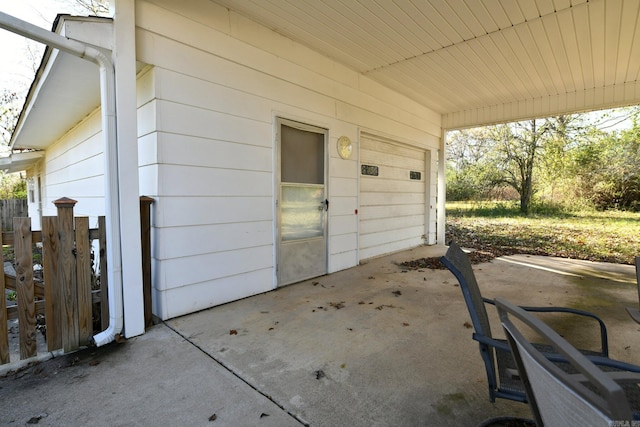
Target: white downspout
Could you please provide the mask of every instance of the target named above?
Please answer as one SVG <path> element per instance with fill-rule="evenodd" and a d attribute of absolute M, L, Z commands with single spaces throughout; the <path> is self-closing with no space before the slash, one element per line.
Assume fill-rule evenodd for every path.
<path fill-rule="evenodd" d="M 4 13 L 0 11 L 0 28 L 4 29 L 97 64 L 100 70 L 100 81 L 103 139 L 105 158 L 105 203 L 107 210 L 106 226 L 107 230 L 107 270 L 110 317 L 108 329 L 92 337 L 98 347 L 115 340 L 115 336 L 123 330 L 122 267 L 119 205 L 118 172 L 118 152 L 116 132 L 115 93 L 115 76 L 113 62 L 105 55 L 95 48 L 67 38 Z"/>

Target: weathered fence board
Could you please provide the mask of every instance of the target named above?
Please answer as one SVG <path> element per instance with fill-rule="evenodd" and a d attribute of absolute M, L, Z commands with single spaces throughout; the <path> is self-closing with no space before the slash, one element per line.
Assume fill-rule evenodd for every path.
<path fill-rule="evenodd" d="M 42 217 L 43 251 L 43 260 L 44 280 L 54 281 L 58 275 L 58 262 L 57 264 L 59 243 L 57 229 L 58 217 Z M 45 286 L 45 298 L 47 325 L 46 334 L 48 351 L 52 351 L 62 347 L 62 333 L 60 327 L 61 323 L 60 286 Z"/>
<path fill-rule="evenodd" d="M 142 262 L 143 286 L 145 327 L 151 326 L 153 322 L 152 318 L 151 273 L 151 235 L 150 212 L 150 207 L 154 200 L 154 198 L 142 196 L 140 200 L 141 234 L 141 250 Z"/>
<path fill-rule="evenodd" d="M 5 283 L 4 274 L 0 274 L 0 364 L 4 364 L 9 363 L 10 359 L 8 340 L 8 315 L 6 306 L 5 289 Z M 2 233 L 0 231 L 0 249 L 3 245 Z"/>
<path fill-rule="evenodd" d="M 76 217 L 75 222 L 75 243 L 77 296 L 78 304 L 78 323 L 79 345 L 87 345 L 93 332 L 92 311 L 92 283 L 91 270 L 92 272 L 91 247 L 89 237 L 89 219 L 86 217 Z"/>
<path fill-rule="evenodd" d="M 28 216 L 28 210 L 27 199 L 2 199 L 0 202 L 0 219 L 2 231 L 8 231 L 13 229 L 13 218 L 18 217 L 24 217 Z"/>
<path fill-rule="evenodd" d="M 100 271 L 106 273 L 100 275 L 100 290 L 101 298 L 100 302 L 101 318 L 101 326 L 104 331 L 108 327 L 110 315 L 109 314 L 108 274 L 106 274 L 107 268 L 106 245 L 106 222 L 105 217 L 99 217 L 98 221 L 99 241 L 99 249 Z"/>
<path fill-rule="evenodd" d="M 15 238 L 14 247 L 15 255 L 16 287 L 18 306 L 18 313 L 20 345 L 20 358 L 25 359 L 37 355 L 36 326 L 35 299 L 33 281 L 33 269 L 31 224 L 30 218 L 14 218 L 14 234 Z"/>
<path fill-rule="evenodd" d="M 37 327 L 37 315 L 45 315 L 47 350 L 52 351 L 63 348 L 66 353 L 89 343 L 95 328 L 107 329 L 109 322 L 109 308 L 106 246 L 106 217 L 98 217 L 98 229 L 90 229 L 88 217 L 73 217 L 74 200 L 64 198 L 54 202 L 58 209 L 58 217 L 42 217 L 42 231 L 31 231 L 30 218 L 14 218 L 13 232 L 0 233 L 0 244 L 14 246 L 15 277 L 11 271 L 0 275 L 0 295 L 4 295 L 5 289 L 16 290 L 17 304 L 7 307 L 5 298 L 0 298 L 0 364 L 9 363 L 11 357 L 9 345 L 8 319 L 18 319 L 18 333 L 20 341 L 20 358 L 25 359 L 37 355 L 36 331 Z M 151 281 L 150 212 L 151 198 L 140 198 L 142 215 L 141 233 L 143 252 L 143 277 L 145 320 L 148 326 L 151 322 Z M 33 251 L 35 243 L 42 243 L 42 279 L 34 277 L 33 262 Z M 94 239 L 98 242 L 100 278 L 93 274 L 94 261 L 92 251 Z M 95 280 L 99 280 L 99 289 L 94 288 Z"/>

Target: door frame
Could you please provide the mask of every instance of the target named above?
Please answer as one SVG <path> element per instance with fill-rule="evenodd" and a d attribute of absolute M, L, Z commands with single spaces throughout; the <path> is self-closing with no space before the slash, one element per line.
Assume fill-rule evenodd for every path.
<path fill-rule="evenodd" d="M 280 115 L 275 115 L 275 140 L 274 144 L 275 148 L 274 175 L 274 199 L 275 231 L 274 235 L 275 243 L 275 254 L 274 259 L 275 263 L 274 274 L 275 288 L 289 284 L 281 284 L 279 270 L 281 259 L 281 216 L 280 212 L 281 190 L 281 126 L 284 125 L 295 128 L 300 130 L 322 134 L 324 138 L 323 151 L 324 179 L 324 189 L 325 199 L 329 200 L 329 155 L 328 151 L 329 133 L 329 128 L 286 118 Z M 324 274 L 327 274 L 329 269 L 329 215 L 327 209 L 324 216 L 324 231 L 323 236 L 324 242 L 325 262 L 323 268 Z M 311 277 L 300 280 L 307 280 Z"/>

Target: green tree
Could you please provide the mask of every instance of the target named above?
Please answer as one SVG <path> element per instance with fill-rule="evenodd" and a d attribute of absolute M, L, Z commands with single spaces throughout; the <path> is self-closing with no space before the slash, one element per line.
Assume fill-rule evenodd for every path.
<path fill-rule="evenodd" d="M 493 149 L 494 142 L 488 128 L 475 128 L 461 131 L 455 131 L 448 134 L 447 192 L 447 199 L 454 200 L 482 199 L 487 197 L 492 189 L 497 178 L 495 171 L 485 159 Z"/>
<path fill-rule="evenodd" d="M 10 174 L 0 170 L 0 199 L 27 199 L 27 191 L 26 180 L 21 174 L 15 173 Z"/>
<path fill-rule="evenodd" d="M 521 212 L 528 214 L 535 193 L 544 185 L 548 187 L 568 177 L 565 165 L 568 161 L 576 141 L 587 140 L 593 126 L 586 122 L 584 115 L 574 114 L 512 123 L 455 132 L 448 138 L 449 150 L 449 169 L 451 176 L 447 175 L 447 186 L 452 185 L 452 193 L 481 195 L 490 193 L 487 189 L 510 187 L 519 195 Z"/>
<path fill-rule="evenodd" d="M 575 191 L 581 197 L 587 200 L 600 209 L 623 209 L 640 211 L 640 125 L 636 117 L 632 122 L 631 129 L 608 133 L 603 133 L 595 140 L 588 144 L 583 144 L 576 149 L 572 165 L 572 171 L 575 176 Z"/>

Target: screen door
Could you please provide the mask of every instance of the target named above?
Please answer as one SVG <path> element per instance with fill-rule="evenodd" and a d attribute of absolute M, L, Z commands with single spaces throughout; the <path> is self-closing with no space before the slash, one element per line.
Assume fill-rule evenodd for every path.
<path fill-rule="evenodd" d="M 279 226 L 278 245 L 278 285 L 280 286 L 327 274 L 327 253 L 326 230 L 328 203 L 326 196 L 325 175 L 325 152 L 326 130 L 286 120 L 280 119 L 278 123 L 279 170 L 278 219 Z"/>

